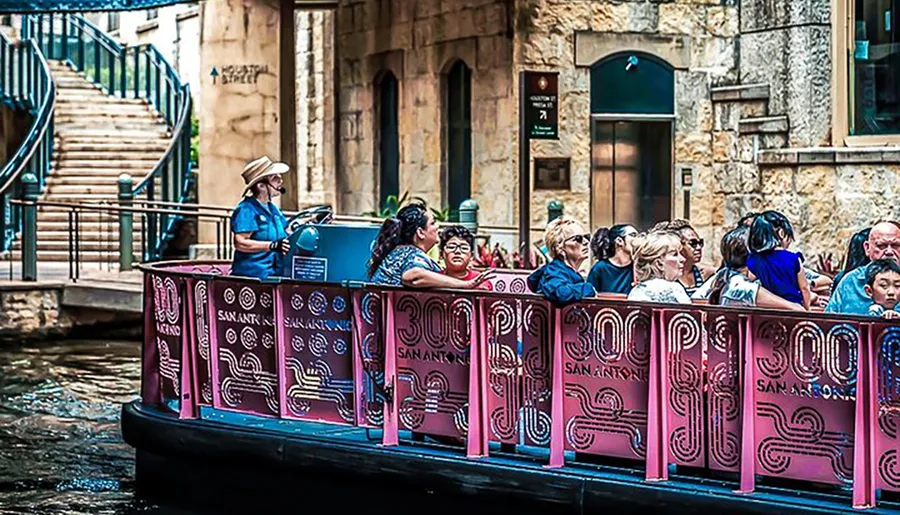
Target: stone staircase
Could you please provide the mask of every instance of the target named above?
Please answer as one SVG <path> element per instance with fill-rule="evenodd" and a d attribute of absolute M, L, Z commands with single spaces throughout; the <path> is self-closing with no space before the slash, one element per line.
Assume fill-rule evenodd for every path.
<path fill-rule="evenodd" d="M 50 61 L 50 66 L 57 88 L 55 116 L 55 135 L 52 170 L 41 198 L 44 201 L 70 203 L 84 202 L 118 204 L 118 177 L 124 173 L 130 174 L 136 184 L 146 177 L 162 157 L 169 143 L 170 134 L 167 126 L 146 100 L 111 97 L 62 61 Z M 79 231 L 81 261 L 86 264 L 118 261 L 118 222 L 116 214 L 101 214 L 97 212 L 85 212 L 80 216 Z M 69 257 L 69 217 L 67 209 L 41 206 L 38 213 L 38 261 L 67 261 Z M 135 255 L 139 257 L 141 246 L 141 216 L 136 214 L 134 218 Z M 17 240 L 14 251 L 18 250 L 21 243 Z"/>

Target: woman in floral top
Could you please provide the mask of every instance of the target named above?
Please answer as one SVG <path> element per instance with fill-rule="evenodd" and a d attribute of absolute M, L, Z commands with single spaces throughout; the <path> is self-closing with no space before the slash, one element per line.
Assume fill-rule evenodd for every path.
<path fill-rule="evenodd" d="M 368 264 L 368 275 L 373 283 L 397 286 L 407 286 L 421 288 L 439 287 L 467 289 L 476 287 L 493 276 L 493 270 L 487 271 L 470 280 L 462 280 L 442 274 L 439 266 L 427 254 L 439 241 L 437 225 L 431 213 L 421 204 L 409 204 L 398 211 L 396 216 L 384 221 Z"/>

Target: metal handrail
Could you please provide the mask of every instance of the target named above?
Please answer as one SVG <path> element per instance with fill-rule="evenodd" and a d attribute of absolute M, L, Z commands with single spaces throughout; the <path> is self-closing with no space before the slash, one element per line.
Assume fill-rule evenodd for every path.
<path fill-rule="evenodd" d="M 26 170 L 34 173 L 42 190 L 49 173 L 53 140 L 53 126 L 56 90 L 48 64 L 34 39 L 27 39 L 14 43 L 0 33 L 0 64 L 2 76 L 0 80 L 0 89 L 3 99 L 30 113 L 33 119 L 21 143 L 12 157 L 0 171 L 0 206 L 3 212 L 0 218 L 0 250 L 5 251 L 9 250 L 22 224 L 20 213 L 13 209 L 9 203 L 22 195 L 21 179 Z"/>

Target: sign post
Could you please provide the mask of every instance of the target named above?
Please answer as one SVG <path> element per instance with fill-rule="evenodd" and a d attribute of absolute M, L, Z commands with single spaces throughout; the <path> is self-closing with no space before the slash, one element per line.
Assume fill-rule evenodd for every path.
<path fill-rule="evenodd" d="M 529 268 L 533 265 L 531 257 L 530 225 L 531 171 L 530 140 L 535 139 L 558 140 L 558 72 L 543 72 L 521 71 L 519 77 L 519 170 L 519 237 L 523 267 Z"/>

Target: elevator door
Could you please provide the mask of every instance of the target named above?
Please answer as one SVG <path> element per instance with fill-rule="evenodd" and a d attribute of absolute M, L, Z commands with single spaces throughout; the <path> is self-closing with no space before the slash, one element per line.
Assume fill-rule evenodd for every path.
<path fill-rule="evenodd" d="M 629 222 L 642 230 L 651 227 L 654 223 L 672 218 L 672 123 L 668 121 L 613 121 L 594 119 L 592 124 L 591 224 L 594 228 Z"/>

